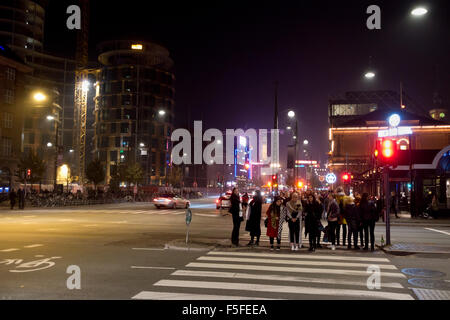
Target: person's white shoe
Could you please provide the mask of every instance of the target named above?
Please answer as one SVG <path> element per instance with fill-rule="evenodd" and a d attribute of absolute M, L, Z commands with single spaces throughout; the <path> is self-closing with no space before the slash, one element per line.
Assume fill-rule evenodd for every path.
<path fill-rule="evenodd" d="M 291 251 L 294 251 L 295 249 L 295 247 L 292 243 L 291 247 Z"/>
<path fill-rule="evenodd" d="M 296 245 L 294 250 L 297 251 L 299 250 L 299 246 L 297 245 Z"/>
<path fill-rule="evenodd" d="M 334 244 L 333 246 L 332 244 L 331 249 L 332 250 L 334 251 L 336 249 Z"/>

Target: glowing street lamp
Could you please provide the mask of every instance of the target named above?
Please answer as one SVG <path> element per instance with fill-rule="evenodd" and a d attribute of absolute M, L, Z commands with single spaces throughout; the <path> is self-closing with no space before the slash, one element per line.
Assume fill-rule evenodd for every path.
<path fill-rule="evenodd" d="M 163 116 L 167 113 L 163 110 L 159 110 L 158 114 L 161 116 Z"/>
<path fill-rule="evenodd" d="M 33 99 L 38 102 L 41 102 L 46 100 L 47 98 L 47 96 L 41 92 L 37 92 L 33 95 Z"/>
<path fill-rule="evenodd" d="M 47 145 L 47 147 L 51 148 L 53 145 L 51 142 L 48 142 Z"/>
<path fill-rule="evenodd" d="M 295 116 L 295 112 L 291 110 L 291 111 L 288 112 L 288 117 L 290 118 L 294 118 Z"/>
<path fill-rule="evenodd" d="M 303 142 L 303 143 L 305 146 L 309 144 L 309 141 L 305 139 Z"/>
<path fill-rule="evenodd" d="M 364 76 L 365 76 L 366 79 L 373 79 L 375 77 L 375 73 L 371 71 L 367 71 L 369 72 L 366 72 Z"/>
<path fill-rule="evenodd" d="M 411 15 L 417 17 L 423 16 L 428 13 L 428 10 L 426 8 L 422 7 L 416 7 L 418 8 L 414 8 L 411 12 Z"/>

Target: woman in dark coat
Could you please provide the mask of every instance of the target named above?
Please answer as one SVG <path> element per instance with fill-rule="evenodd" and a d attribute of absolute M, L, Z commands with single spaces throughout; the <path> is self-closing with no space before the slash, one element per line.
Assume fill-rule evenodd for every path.
<path fill-rule="evenodd" d="M 247 246 L 254 245 L 259 246 L 259 243 L 261 231 L 261 216 L 263 200 L 261 196 L 260 190 L 256 190 L 256 193 L 249 205 L 250 207 L 249 216 L 246 225 L 246 231 L 250 232 L 251 239 Z M 256 242 L 253 241 L 256 236 Z"/>
<path fill-rule="evenodd" d="M 320 219 L 322 214 L 322 207 L 320 203 L 316 200 L 314 195 L 309 195 L 309 196 L 304 210 L 306 214 L 305 219 L 305 233 L 309 235 L 309 251 L 314 251 L 317 247 L 317 237 Z"/>
<path fill-rule="evenodd" d="M 239 231 L 241 222 L 241 218 L 239 214 L 240 210 L 240 201 L 239 192 L 237 188 L 233 188 L 232 193 L 230 198 L 231 206 L 229 210 L 229 211 L 232 215 L 233 224 L 233 228 L 231 237 L 231 241 L 233 245 L 238 246 L 239 244 Z"/>

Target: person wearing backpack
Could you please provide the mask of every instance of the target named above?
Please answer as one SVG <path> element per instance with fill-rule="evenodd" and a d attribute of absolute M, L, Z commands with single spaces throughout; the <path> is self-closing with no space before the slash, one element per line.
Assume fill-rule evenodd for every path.
<path fill-rule="evenodd" d="M 370 233 L 370 237 L 371 251 L 374 251 L 374 244 L 375 240 L 374 231 L 376 222 L 379 220 L 379 215 L 375 204 L 371 199 L 370 201 L 368 193 L 363 193 L 360 204 L 360 210 L 363 223 L 363 227 L 365 236 L 365 243 L 364 250 L 368 250 L 369 236 Z"/>

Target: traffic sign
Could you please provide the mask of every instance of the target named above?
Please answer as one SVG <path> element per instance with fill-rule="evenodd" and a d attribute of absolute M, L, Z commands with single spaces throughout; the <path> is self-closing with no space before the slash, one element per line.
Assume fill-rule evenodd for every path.
<path fill-rule="evenodd" d="M 188 225 L 190 225 L 192 218 L 192 213 L 190 208 L 187 208 L 186 211 L 186 218 L 185 218 L 187 226 Z"/>

